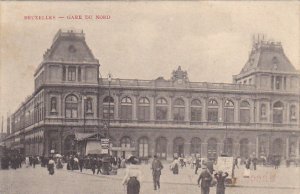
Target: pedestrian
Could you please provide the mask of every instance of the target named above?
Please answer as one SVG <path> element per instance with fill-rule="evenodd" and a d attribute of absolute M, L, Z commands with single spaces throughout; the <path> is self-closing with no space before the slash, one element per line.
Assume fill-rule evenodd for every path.
<path fill-rule="evenodd" d="M 141 183 L 142 179 L 142 175 L 141 170 L 140 170 L 138 165 L 135 164 L 138 164 L 138 160 L 137 158 L 132 156 L 127 161 L 129 165 L 127 166 L 125 175 L 122 181 L 122 184 L 127 187 L 126 190 L 127 190 L 127 194 L 139 194 L 140 192 Z"/>
<path fill-rule="evenodd" d="M 257 160 L 257 158 L 255 157 L 252 159 L 253 169 L 256 170 Z"/>
<path fill-rule="evenodd" d="M 48 164 L 47 168 L 48 168 L 49 175 L 53 175 L 54 173 L 54 167 L 55 163 L 53 159 L 51 158 L 50 157 Z"/>
<path fill-rule="evenodd" d="M 83 168 L 84 162 L 84 160 L 82 156 L 79 158 L 79 165 L 80 171 L 81 173 Z"/>
<path fill-rule="evenodd" d="M 213 176 L 215 177 L 217 181 L 216 194 L 225 194 L 225 181 L 228 176 L 228 174 L 226 171 L 223 176 L 223 173 L 224 172 L 220 171 Z"/>
<path fill-rule="evenodd" d="M 172 162 L 170 167 L 173 173 L 174 174 L 178 174 L 179 172 L 179 162 L 176 156 L 173 161 L 174 162 Z"/>
<path fill-rule="evenodd" d="M 211 180 L 212 182 L 212 176 L 210 172 L 209 171 L 206 166 L 203 165 L 202 170 L 202 171 L 199 176 L 199 177 L 197 182 L 199 186 L 200 184 L 201 190 L 201 194 L 209 194 L 210 190 Z M 201 185 L 200 183 L 201 180 Z"/>
<path fill-rule="evenodd" d="M 102 159 L 98 157 L 97 160 L 97 173 L 98 175 L 101 171 L 102 165 Z"/>
<path fill-rule="evenodd" d="M 35 168 L 37 161 L 37 160 L 36 156 L 33 156 L 32 159 L 32 164 L 33 168 Z"/>
<path fill-rule="evenodd" d="M 93 158 L 91 158 L 90 163 L 92 172 L 94 173 L 92 174 L 95 174 L 96 164 L 97 166 L 97 161 L 95 157 Z"/>
<path fill-rule="evenodd" d="M 201 158 L 197 157 L 195 163 L 195 174 L 197 174 L 199 168 L 201 168 Z"/>
<path fill-rule="evenodd" d="M 27 169 L 30 165 L 30 158 L 28 156 L 25 158 L 26 167 Z"/>
<path fill-rule="evenodd" d="M 163 166 L 161 162 L 157 157 L 158 156 L 154 155 L 154 159 L 153 159 L 151 167 L 152 171 L 153 180 L 154 186 L 154 190 L 158 189 L 156 188 L 160 189 L 160 179 L 161 171 L 163 168 Z"/>
<path fill-rule="evenodd" d="M 238 164 L 238 158 L 235 158 L 234 161 L 234 167 L 238 167 L 236 168 L 239 169 Z"/>

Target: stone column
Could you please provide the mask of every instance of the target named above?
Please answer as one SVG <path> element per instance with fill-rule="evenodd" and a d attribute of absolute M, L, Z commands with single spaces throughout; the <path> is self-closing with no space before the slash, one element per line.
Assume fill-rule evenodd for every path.
<path fill-rule="evenodd" d="M 134 94 L 133 100 L 133 104 L 132 109 L 133 107 L 132 114 L 132 119 L 133 121 L 137 121 L 137 110 L 138 98 L 138 94 Z"/>
<path fill-rule="evenodd" d="M 224 115 L 225 117 L 224 112 L 224 99 L 226 98 L 222 97 L 218 102 L 219 106 L 218 115 L 218 121 L 224 123 L 225 121 Z"/>
<path fill-rule="evenodd" d="M 289 159 L 289 137 L 286 137 L 286 154 L 285 152 L 286 159 Z"/>
<path fill-rule="evenodd" d="M 191 121 L 190 120 L 190 109 L 191 111 L 190 107 L 192 107 L 190 105 L 191 97 L 187 97 L 186 100 L 185 106 L 186 104 L 185 109 L 185 117 L 184 121 L 187 122 Z"/>
<path fill-rule="evenodd" d="M 70 66 L 66 65 L 66 66 L 65 79 L 66 77 L 65 81 L 68 81 L 68 67 Z"/>
<path fill-rule="evenodd" d="M 168 139 L 167 142 L 167 154 L 166 152 L 167 156 L 167 160 L 173 160 L 173 141 L 172 141 Z"/>
<path fill-rule="evenodd" d="M 239 145 L 240 145 L 238 141 L 234 141 L 234 145 L 233 143 L 234 148 L 232 149 L 234 149 L 233 152 L 234 150 L 233 156 L 237 157 L 238 156 L 240 155 Z"/>
<path fill-rule="evenodd" d="M 173 121 L 173 110 L 172 112 L 173 99 L 174 95 L 170 94 L 168 102 L 168 121 Z"/>
<path fill-rule="evenodd" d="M 190 152 L 191 142 L 186 140 L 185 139 L 184 148 L 184 155 L 185 157 L 190 156 Z"/>
<path fill-rule="evenodd" d="M 75 75 L 75 80 L 77 83 L 78 79 L 78 67 L 76 67 L 75 72 L 76 72 Z"/>
<path fill-rule="evenodd" d="M 236 124 L 240 122 L 239 115 L 240 110 L 239 112 L 240 109 L 240 100 L 241 98 L 240 97 L 236 97 L 236 100 L 234 106 L 234 123 L 236 123 Z"/>
<path fill-rule="evenodd" d="M 201 157 L 206 158 L 207 156 L 207 146 L 208 146 L 207 142 L 205 142 L 201 144 Z"/>
<path fill-rule="evenodd" d="M 256 158 L 260 157 L 259 156 L 259 136 L 257 136 L 256 139 Z"/>
<path fill-rule="evenodd" d="M 300 137 L 297 137 L 296 145 L 297 143 L 296 148 L 296 158 L 299 158 L 300 154 L 299 152 L 300 152 L 299 148 L 300 144 L 299 146 L 300 142 Z"/>
<path fill-rule="evenodd" d="M 156 104 L 155 99 L 156 95 L 152 95 L 150 99 L 150 121 L 155 121 L 155 102 Z"/>
<path fill-rule="evenodd" d="M 208 110 L 207 109 L 207 103 L 208 97 L 204 97 L 202 101 L 202 115 L 201 113 L 202 116 L 201 121 L 203 122 L 207 122 L 207 114 Z"/>
<path fill-rule="evenodd" d="M 114 118 L 115 120 L 119 120 L 119 111 L 120 101 L 119 103 L 120 99 L 120 94 L 117 94 L 116 98 L 114 98 L 115 102 L 114 109 Z"/>
<path fill-rule="evenodd" d="M 269 109 L 268 113 L 269 111 L 269 116 L 268 121 L 269 123 L 273 123 L 273 110 L 272 101 L 270 101 L 269 105 L 270 106 L 266 108 L 270 108 Z"/>

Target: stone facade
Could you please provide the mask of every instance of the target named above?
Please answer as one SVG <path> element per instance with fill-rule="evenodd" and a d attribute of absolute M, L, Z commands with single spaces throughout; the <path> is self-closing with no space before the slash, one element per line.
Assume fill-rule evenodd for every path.
<path fill-rule="evenodd" d="M 111 141 L 111 153 L 121 155 L 133 154 L 142 157 L 147 157 L 155 154 L 164 159 L 172 159 L 174 155 L 201 155 L 201 157 L 216 158 L 219 154 L 224 154 L 246 158 L 254 154 L 256 157 L 278 155 L 284 158 L 294 158 L 299 157 L 300 148 L 299 83 L 300 75 L 286 57 L 280 44 L 269 42 L 256 42 L 245 66 L 238 75 L 233 76 L 233 84 L 220 83 L 192 82 L 188 80 L 188 73 L 179 67 L 174 71 L 170 79 L 159 78 L 152 80 L 107 79 L 99 78 L 99 63 L 86 44 L 83 31 L 60 31 L 55 36 L 52 46 L 44 55 L 44 59 L 35 72 L 35 91 L 11 117 L 11 133 L 6 139 L 6 145 L 12 148 L 19 149 L 27 155 L 48 155 L 51 149 L 58 153 L 67 154 L 71 152 L 79 152 L 84 153 L 88 142 L 97 140 L 96 136 L 101 137 L 108 136 Z M 79 134 L 90 138 L 79 141 Z"/>

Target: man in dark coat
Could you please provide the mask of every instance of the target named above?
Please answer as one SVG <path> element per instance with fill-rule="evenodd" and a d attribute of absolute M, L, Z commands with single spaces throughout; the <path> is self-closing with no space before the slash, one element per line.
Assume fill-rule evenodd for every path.
<path fill-rule="evenodd" d="M 92 174 L 95 174 L 95 170 L 96 168 L 97 162 L 96 158 L 91 158 L 90 163 L 92 172 L 94 173 Z"/>
<path fill-rule="evenodd" d="M 157 157 L 156 155 L 155 155 L 151 166 L 153 179 L 154 186 L 154 190 L 158 189 L 156 188 L 160 189 L 160 179 L 161 171 L 163 168 L 163 166 L 161 162 Z"/>
<path fill-rule="evenodd" d="M 201 194 L 209 194 L 211 182 L 212 180 L 212 176 L 208 169 L 204 166 L 202 171 L 198 179 L 198 185 L 200 185 L 201 189 Z M 201 185 L 200 183 L 201 180 Z"/>
<path fill-rule="evenodd" d="M 215 177 L 217 181 L 216 194 L 225 194 L 225 181 L 228 176 L 228 174 L 226 171 L 223 176 L 223 173 L 224 172 L 220 171 L 213 176 Z"/>
<path fill-rule="evenodd" d="M 79 157 L 79 165 L 80 171 L 81 173 L 84 165 L 84 159 L 81 155 L 81 157 Z"/>

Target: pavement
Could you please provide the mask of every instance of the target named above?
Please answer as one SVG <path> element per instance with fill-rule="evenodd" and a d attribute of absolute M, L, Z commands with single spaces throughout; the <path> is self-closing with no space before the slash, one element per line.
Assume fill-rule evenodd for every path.
<path fill-rule="evenodd" d="M 35 169 L 31 167 L 27 168 L 25 167 L 15 170 L 0 170 L 0 194 L 50 194 L 54 193 L 61 194 L 79 194 L 83 193 L 113 194 L 122 194 L 126 193 L 121 181 L 125 173 L 125 169 L 119 169 L 117 175 L 93 175 L 91 170 L 83 170 L 83 172 L 75 171 L 69 171 L 65 169 L 60 170 L 56 170 L 54 176 L 48 175 L 47 169 L 37 166 Z M 236 187 L 226 187 L 226 194 L 300 194 L 299 182 L 300 178 L 300 168 L 292 167 L 288 168 L 282 167 L 277 170 L 269 167 L 262 167 L 258 166 L 258 171 L 251 171 L 251 178 L 242 178 L 243 169 L 237 169 L 236 174 L 238 178 Z M 180 169 L 179 175 L 173 175 L 169 168 L 168 164 L 165 163 L 161 178 L 161 189 L 156 191 L 153 190 L 152 178 L 150 165 L 141 165 L 140 167 L 143 173 L 143 180 L 141 186 L 141 194 L 200 194 L 200 189 L 196 184 L 198 176 L 194 174 L 194 169 L 187 167 Z M 210 193 L 216 193 L 215 187 L 212 187 Z"/>

